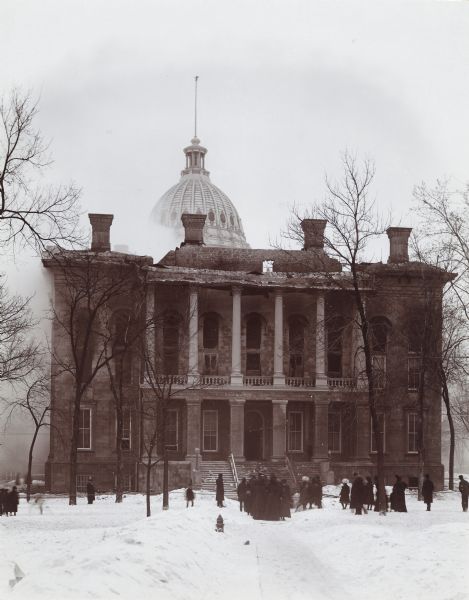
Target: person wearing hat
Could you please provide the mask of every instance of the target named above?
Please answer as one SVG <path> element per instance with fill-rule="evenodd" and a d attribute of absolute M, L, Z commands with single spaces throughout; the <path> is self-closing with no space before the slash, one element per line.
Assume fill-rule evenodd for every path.
<path fill-rule="evenodd" d="M 87 496 L 88 504 L 93 504 L 93 503 L 95 499 L 95 488 L 92 479 L 91 475 L 88 479 L 87 485 L 86 490 L 87 488 Z"/>
<path fill-rule="evenodd" d="M 219 507 L 223 507 L 224 495 L 224 488 L 223 475 L 219 474 L 218 478 L 216 480 L 216 496 L 217 506 Z"/>
<path fill-rule="evenodd" d="M 350 502 L 350 485 L 349 487 L 347 478 L 342 480 L 342 485 L 340 493 L 339 500 L 341 504 L 343 509 L 346 509 Z"/>
<path fill-rule="evenodd" d="M 431 505 L 433 501 L 433 497 L 434 485 L 430 479 L 429 474 L 426 474 L 422 486 L 422 493 L 423 499 L 427 506 L 427 511 L 431 511 Z"/>
<path fill-rule="evenodd" d="M 469 485 L 468 481 L 464 479 L 463 475 L 459 475 L 459 491 L 461 492 L 462 508 L 464 512 L 467 512 L 468 508 Z"/>

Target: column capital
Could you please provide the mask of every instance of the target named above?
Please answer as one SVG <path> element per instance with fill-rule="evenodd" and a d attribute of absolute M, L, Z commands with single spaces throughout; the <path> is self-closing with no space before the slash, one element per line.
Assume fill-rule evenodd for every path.
<path fill-rule="evenodd" d="M 326 399 L 315 399 L 314 401 L 314 405 L 320 407 L 329 407 L 330 404 L 330 400 Z"/>
<path fill-rule="evenodd" d="M 232 295 L 237 294 L 241 295 L 243 287 L 240 285 L 232 285 L 231 287 Z"/>
<path fill-rule="evenodd" d="M 198 398 L 189 398 L 191 399 L 186 399 L 185 402 L 186 406 L 192 406 L 196 407 L 201 405 L 202 401 L 202 399 Z"/>
<path fill-rule="evenodd" d="M 246 401 L 244 398 L 230 398 L 229 401 L 230 406 L 244 406 Z"/>
<path fill-rule="evenodd" d="M 274 296 L 283 296 L 284 290 L 279 288 L 275 288 L 274 291 Z"/>
<path fill-rule="evenodd" d="M 287 406 L 288 402 L 288 400 L 282 399 L 271 399 L 272 405 L 283 406 Z"/>

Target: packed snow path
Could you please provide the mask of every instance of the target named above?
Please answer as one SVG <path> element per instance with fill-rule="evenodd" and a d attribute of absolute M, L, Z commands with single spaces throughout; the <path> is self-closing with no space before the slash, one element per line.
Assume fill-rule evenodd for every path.
<path fill-rule="evenodd" d="M 240 511 L 237 502 L 228 500 L 225 508 L 218 510 L 212 494 L 198 493 L 194 507 L 186 509 L 182 491 L 171 493 L 170 511 L 161 511 L 161 497 L 152 498 L 153 516 L 147 520 L 143 496 L 127 496 L 122 505 L 115 505 L 113 497 L 101 497 L 90 507 L 82 497 L 77 507 L 69 507 L 66 498 L 48 498 L 42 516 L 35 506 L 21 502 L 18 517 L 0 517 L 0 598 L 59 600 L 154 598 L 161 600 L 209 600 L 254 599 L 323 600 L 411 599 L 469 600 L 467 560 L 469 556 L 469 514 L 461 511 L 459 493 L 438 495 L 430 513 L 412 495 L 407 498 L 408 514 L 389 513 L 385 518 L 373 512 L 359 517 L 341 509 L 336 498 L 326 498 L 324 509 L 292 513 L 292 518 L 284 522 L 255 521 Z M 215 521 L 220 511 L 225 521 L 225 533 L 215 533 Z M 25 577 L 12 586 L 15 563 Z"/>

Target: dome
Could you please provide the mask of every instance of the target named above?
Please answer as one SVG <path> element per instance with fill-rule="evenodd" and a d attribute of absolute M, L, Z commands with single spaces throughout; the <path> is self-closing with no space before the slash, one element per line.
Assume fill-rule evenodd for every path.
<path fill-rule="evenodd" d="M 172 187 L 159 199 L 152 212 L 152 217 L 156 222 L 175 229 L 181 232 L 181 239 L 184 239 L 181 218 L 182 213 L 203 214 L 207 215 L 204 229 L 204 243 L 209 246 L 219 246 L 245 248 L 249 248 L 245 238 L 241 220 L 235 207 L 227 195 L 211 182 L 209 172 L 205 170 L 205 156 L 207 149 L 201 146 L 199 138 L 195 137 L 191 140 L 191 145 L 184 149 L 186 157 L 186 167 L 181 173 L 180 181 Z"/>

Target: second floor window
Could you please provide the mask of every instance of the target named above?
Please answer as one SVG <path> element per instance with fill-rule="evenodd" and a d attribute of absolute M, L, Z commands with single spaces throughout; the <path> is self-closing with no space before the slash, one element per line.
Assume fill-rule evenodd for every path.
<path fill-rule="evenodd" d="M 171 450 L 178 450 L 178 409 L 168 409 L 166 415 L 166 434 L 165 439 L 166 445 L 166 449 Z"/>
<path fill-rule="evenodd" d="M 80 449 L 91 449 L 91 417 L 92 413 L 90 408 L 80 408 L 79 425 L 79 434 L 77 448 Z"/>
<path fill-rule="evenodd" d="M 418 417 L 417 413 L 407 413 L 407 451 L 410 453 L 418 453 Z"/>
<path fill-rule="evenodd" d="M 261 357 L 260 353 L 261 349 L 262 333 L 262 321 L 260 315 L 254 314 L 249 316 L 246 322 L 246 375 L 261 375 Z"/>
<path fill-rule="evenodd" d="M 304 377 L 304 335 L 305 325 L 302 318 L 294 315 L 289 321 L 289 377 Z"/>
<path fill-rule="evenodd" d="M 123 424 L 121 442 L 121 446 L 122 450 L 130 450 L 131 446 L 131 413 L 129 407 L 124 407 L 122 415 L 123 420 Z"/>
<path fill-rule="evenodd" d="M 167 375 L 178 374 L 179 370 L 179 318 L 175 315 L 170 315 L 165 318 L 163 326 L 163 363 L 164 373 Z"/>
<path fill-rule="evenodd" d="M 410 355 L 408 358 L 408 391 L 418 391 L 420 383 L 421 371 L 421 360 L 420 356 Z"/>
<path fill-rule="evenodd" d="M 387 451 L 386 450 L 386 422 L 384 413 L 378 413 L 377 415 L 379 424 L 382 442 L 383 452 Z M 370 453 L 376 453 L 377 451 L 373 422 L 370 415 Z"/>

